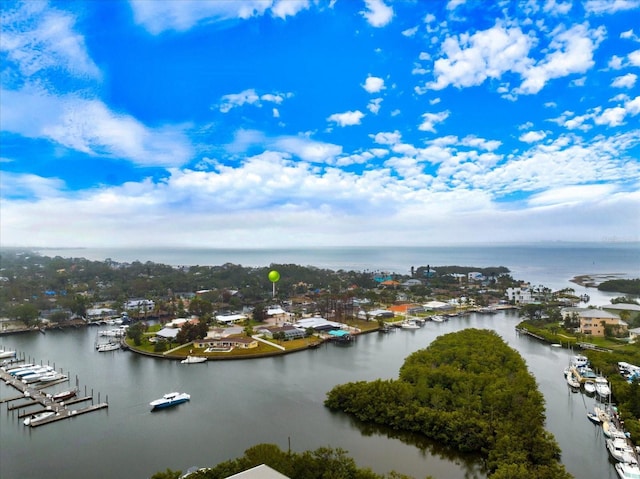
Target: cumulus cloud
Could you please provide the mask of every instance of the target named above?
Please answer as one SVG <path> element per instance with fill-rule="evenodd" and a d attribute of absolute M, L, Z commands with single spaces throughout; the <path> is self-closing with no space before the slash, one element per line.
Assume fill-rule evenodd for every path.
<path fill-rule="evenodd" d="M 637 67 L 640 67 L 640 49 L 632 52 L 628 54 L 628 59 L 630 64 Z"/>
<path fill-rule="evenodd" d="M 435 125 L 442 122 L 448 118 L 450 114 L 449 110 L 437 113 L 426 113 L 421 116 L 423 120 L 418 129 L 422 131 L 426 131 L 435 132 Z"/>
<path fill-rule="evenodd" d="M 357 110 L 355 111 L 349 111 L 342 113 L 337 113 L 330 115 L 327 119 L 328 121 L 333 122 L 342 127 L 347 126 L 359 125 L 364 115 L 361 111 Z"/>
<path fill-rule="evenodd" d="M 390 23 L 394 15 L 393 8 L 385 4 L 383 0 L 365 0 L 365 4 L 367 9 L 361 12 L 362 16 L 366 19 L 369 24 L 374 27 L 383 27 Z"/>
<path fill-rule="evenodd" d="M 401 133 L 397 130 L 393 132 L 380 132 L 372 136 L 373 140 L 378 144 L 389 145 L 393 145 L 399 142 L 401 138 Z"/>
<path fill-rule="evenodd" d="M 526 143 L 534 143 L 540 141 L 546 137 L 546 133 L 543 131 L 529 131 L 519 136 L 519 140 Z"/>
<path fill-rule="evenodd" d="M 267 142 L 267 146 L 270 148 L 293 154 L 303 160 L 314 163 L 332 163 L 336 157 L 342 153 L 342 147 L 338 145 L 312 140 L 306 137 L 298 136 L 284 136 L 273 139 Z"/>
<path fill-rule="evenodd" d="M 367 108 L 370 112 L 374 114 L 378 114 L 380 110 L 383 99 L 381 98 L 377 98 L 373 99 L 368 103 Z"/>
<path fill-rule="evenodd" d="M 487 30 L 477 32 L 472 35 L 448 36 L 441 45 L 442 57 L 434 62 L 433 69 L 435 81 L 428 84 L 429 89 L 439 90 L 451 85 L 458 87 L 467 87 L 481 84 L 488 78 L 499 78 L 507 71 L 523 72 L 531 62 L 528 56 L 533 40 L 518 27 L 506 27 L 498 23 L 493 27 Z"/>
<path fill-rule="evenodd" d="M 534 94 L 539 92 L 546 84 L 550 80 L 577 73 L 584 73 L 594 65 L 593 53 L 605 36 L 605 28 L 590 29 L 584 24 L 574 26 L 567 30 L 559 28 L 553 33 L 552 40 L 549 45 L 550 52 L 537 64 L 523 71 L 522 75 L 524 80 L 516 92 L 526 94 Z"/>
<path fill-rule="evenodd" d="M 637 79 L 637 74 L 629 73 L 622 76 L 617 77 L 612 81 L 611 86 L 617 88 L 633 88 L 635 84 Z"/>
<path fill-rule="evenodd" d="M 384 79 L 378 77 L 370 76 L 365 80 L 363 87 L 368 93 L 375 93 L 379 92 L 385 88 Z"/>

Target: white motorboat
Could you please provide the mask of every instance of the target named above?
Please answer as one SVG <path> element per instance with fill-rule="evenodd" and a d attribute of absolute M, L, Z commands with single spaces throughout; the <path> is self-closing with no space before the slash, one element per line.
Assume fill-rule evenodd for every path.
<path fill-rule="evenodd" d="M 207 358 L 202 356 L 196 356 L 188 355 L 185 359 L 180 362 L 183 364 L 193 364 L 202 363 L 207 361 Z"/>
<path fill-rule="evenodd" d="M 431 317 L 431 320 L 435 322 L 445 322 L 446 320 L 447 319 L 443 316 L 439 315 L 435 315 Z"/>
<path fill-rule="evenodd" d="M 640 467 L 636 464 L 620 463 L 615 464 L 615 469 L 620 479 L 640 479 Z"/>
<path fill-rule="evenodd" d="M 154 410 L 171 407 L 186 402 L 190 400 L 190 395 L 186 393 L 175 392 L 171 392 L 166 394 L 161 398 L 155 400 L 150 403 L 152 410 Z"/>
<path fill-rule="evenodd" d="M 69 377 L 61 373 L 59 373 L 55 371 L 51 371 L 51 372 L 45 374 L 39 378 L 39 382 L 50 382 L 58 380 L 63 380 L 68 378 Z"/>
<path fill-rule="evenodd" d="M 0 352 L 0 359 L 5 359 L 14 358 L 16 355 L 16 351 L 12 351 L 2 350 Z"/>
<path fill-rule="evenodd" d="M 121 348 L 121 345 L 117 342 L 110 342 L 106 343 L 98 344 L 96 348 L 98 352 L 105 352 L 117 350 Z"/>
<path fill-rule="evenodd" d="M 28 426 L 33 425 L 38 422 L 55 415 L 56 413 L 53 411 L 45 411 L 40 413 L 34 414 L 24 420 L 24 425 Z"/>
<path fill-rule="evenodd" d="M 588 358 L 586 356 L 582 355 L 573 355 L 570 361 L 570 365 L 576 367 L 576 368 L 587 367 L 589 364 Z"/>
<path fill-rule="evenodd" d="M 584 389 L 587 394 L 593 394 L 596 392 L 596 388 L 595 383 L 593 380 L 588 380 L 583 383 L 583 385 Z"/>
<path fill-rule="evenodd" d="M 601 376 L 597 376 L 595 380 L 595 384 L 596 392 L 601 398 L 608 398 L 611 393 L 611 390 L 607 379 Z"/>
<path fill-rule="evenodd" d="M 631 464 L 637 464 L 637 459 L 635 453 L 633 449 L 629 444 L 626 439 L 617 438 L 613 439 L 606 439 L 606 446 L 610 454 L 613 459 L 619 462 Z"/>
<path fill-rule="evenodd" d="M 406 329 L 419 329 L 420 327 L 418 323 L 416 321 L 412 320 L 406 320 L 401 323 L 401 328 Z"/>

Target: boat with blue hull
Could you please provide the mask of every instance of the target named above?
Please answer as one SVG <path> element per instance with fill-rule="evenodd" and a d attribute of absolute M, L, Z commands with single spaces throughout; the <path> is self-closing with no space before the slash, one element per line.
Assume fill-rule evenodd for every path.
<path fill-rule="evenodd" d="M 186 393 L 175 392 L 171 392 L 166 394 L 161 398 L 155 400 L 150 403 L 153 412 L 155 410 L 162 409 L 172 407 L 190 400 L 190 395 Z"/>

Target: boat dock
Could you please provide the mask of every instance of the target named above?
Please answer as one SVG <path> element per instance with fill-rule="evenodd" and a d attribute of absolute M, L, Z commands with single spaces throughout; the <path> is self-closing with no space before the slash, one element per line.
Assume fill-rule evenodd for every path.
<path fill-rule="evenodd" d="M 95 404 L 92 390 L 90 396 L 86 393 L 80 397 L 78 387 L 65 391 L 58 397 L 54 394 L 47 393 L 46 388 L 69 381 L 68 376 L 62 375 L 60 379 L 44 383 L 35 382 L 27 383 L 11 374 L 10 369 L 0 368 L 0 379 L 6 384 L 18 391 L 19 395 L 0 399 L 0 405 L 7 403 L 7 412 L 11 411 L 20 419 L 31 417 L 28 426 L 35 427 L 70 418 L 91 412 L 103 409 L 108 407 L 108 397 L 101 403 L 99 392 L 97 401 Z M 40 418 L 33 419 L 33 416 L 51 411 L 53 414 Z M 77 405 L 91 401 L 91 405 L 80 408 L 73 408 Z"/>

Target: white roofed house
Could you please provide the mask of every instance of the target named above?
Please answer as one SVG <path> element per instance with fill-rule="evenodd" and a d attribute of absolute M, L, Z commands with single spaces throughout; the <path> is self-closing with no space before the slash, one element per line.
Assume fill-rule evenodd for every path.
<path fill-rule="evenodd" d="M 123 309 L 131 314 L 135 317 L 139 317 L 142 316 L 146 317 L 155 310 L 155 303 L 153 300 L 143 299 L 133 299 L 125 302 L 123 306 Z"/>

